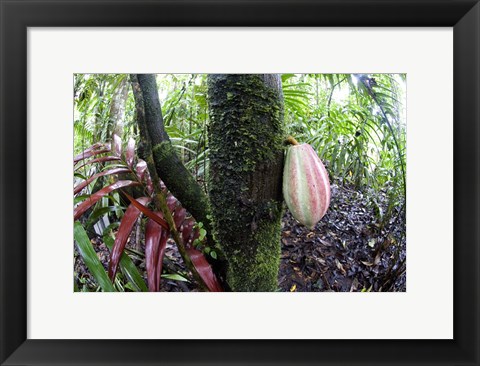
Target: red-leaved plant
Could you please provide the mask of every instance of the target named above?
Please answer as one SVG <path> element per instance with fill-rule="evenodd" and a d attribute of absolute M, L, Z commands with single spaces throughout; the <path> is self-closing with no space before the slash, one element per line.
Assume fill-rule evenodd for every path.
<path fill-rule="evenodd" d="M 180 236 L 184 250 L 194 268 L 189 268 L 198 274 L 201 287 L 209 291 L 223 291 L 220 283 L 212 270 L 201 249 L 201 230 L 195 222 L 194 217 L 189 216 L 178 200 L 169 192 L 161 182 L 161 191 L 156 193 L 145 161 L 135 158 L 135 143 L 133 139 L 129 140 L 124 153 L 122 155 L 122 140 L 115 134 L 111 145 L 98 143 L 93 145 L 74 158 L 74 171 L 78 172 L 82 168 L 90 167 L 89 174 L 77 175 L 84 178 L 74 186 L 74 195 L 79 199 L 86 198 L 74 207 L 74 221 L 81 219 L 99 200 L 108 195 L 113 191 L 128 187 L 138 187 L 143 188 L 144 195 L 136 198 L 122 191 L 123 195 L 129 200 L 129 204 L 123 215 L 111 249 L 108 267 L 108 276 L 113 283 L 115 278 L 126 244 L 139 217 L 143 215 L 147 217 L 145 227 L 145 262 L 148 286 L 148 291 L 159 291 L 160 287 L 163 262 L 167 242 L 173 228 L 169 226 L 162 213 L 151 209 L 147 206 L 153 201 L 155 194 L 164 195 L 168 208 L 169 213 L 173 218 L 175 229 Z M 89 195 L 80 195 L 94 182 L 100 177 L 115 176 L 122 174 L 123 180 L 116 179 L 111 183 Z M 96 172 L 94 168 L 105 163 L 100 172 Z"/>

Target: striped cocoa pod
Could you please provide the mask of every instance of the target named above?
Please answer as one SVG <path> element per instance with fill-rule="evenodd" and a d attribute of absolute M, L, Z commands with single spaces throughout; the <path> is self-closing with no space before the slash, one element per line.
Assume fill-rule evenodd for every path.
<path fill-rule="evenodd" d="M 293 216 L 302 224 L 312 229 L 316 224 L 325 214 L 328 208 L 330 201 L 330 186 L 328 174 L 323 164 L 314 150 L 309 144 L 299 144 L 288 147 L 285 162 L 283 176 L 283 192 L 284 198 L 289 209 Z"/>

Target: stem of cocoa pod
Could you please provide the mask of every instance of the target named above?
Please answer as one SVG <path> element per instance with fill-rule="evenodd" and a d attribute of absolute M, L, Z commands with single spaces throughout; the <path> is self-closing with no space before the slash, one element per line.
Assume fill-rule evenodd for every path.
<path fill-rule="evenodd" d="M 295 138 L 290 135 L 290 136 L 287 137 L 285 141 L 285 144 L 296 145 L 298 145 L 299 144 Z"/>

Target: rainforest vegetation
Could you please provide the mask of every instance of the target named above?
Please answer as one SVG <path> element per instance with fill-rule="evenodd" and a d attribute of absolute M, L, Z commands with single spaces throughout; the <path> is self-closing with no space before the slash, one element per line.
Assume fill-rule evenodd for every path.
<path fill-rule="evenodd" d="M 74 178 L 74 292 L 176 291 L 389 292 L 406 291 L 406 77 L 402 74 L 234 74 L 222 75 L 187 74 L 75 74 L 74 79 Z M 319 158 L 328 173 L 329 205 L 320 221 L 311 227 L 301 224 L 288 209 L 282 191 L 296 172 L 284 162 L 293 141 L 311 146 L 315 159 Z M 297 165 L 307 164 L 299 158 Z"/>

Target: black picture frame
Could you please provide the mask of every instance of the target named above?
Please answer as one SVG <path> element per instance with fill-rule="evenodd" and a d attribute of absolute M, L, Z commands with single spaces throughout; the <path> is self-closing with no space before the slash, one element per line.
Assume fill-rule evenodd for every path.
<path fill-rule="evenodd" d="M 479 272 L 479 138 L 480 4 L 471 0 L 324 0 L 176 0 L 121 0 L 82 1 L 78 0 L 0 0 L 1 45 L 0 152 L 0 277 L 0 365 L 47 365 L 51 364 L 102 365 L 124 364 L 151 365 L 451 365 L 480 365 L 479 348 Z M 295 26 L 309 27 L 336 26 L 454 27 L 454 181 L 454 340 L 162 340 L 27 340 L 27 150 L 27 27 L 73 27 L 162 26 Z M 373 326 L 383 319 L 372 319 L 368 326 Z M 432 280 L 441 280 L 442 274 L 438 272 Z"/>

